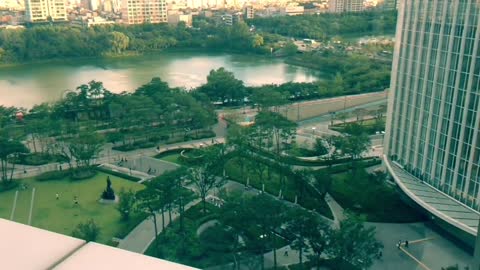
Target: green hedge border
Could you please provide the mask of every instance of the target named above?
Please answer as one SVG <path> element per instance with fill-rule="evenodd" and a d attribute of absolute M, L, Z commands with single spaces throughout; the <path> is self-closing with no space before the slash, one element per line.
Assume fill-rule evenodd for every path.
<path fill-rule="evenodd" d="M 110 174 L 114 176 L 120 177 L 130 181 L 137 182 L 138 182 L 143 179 L 133 176 L 120 172 L 115 171 L 102 167 L 97 166 L 96 169 L 98 171 L 105 173 Z"/>

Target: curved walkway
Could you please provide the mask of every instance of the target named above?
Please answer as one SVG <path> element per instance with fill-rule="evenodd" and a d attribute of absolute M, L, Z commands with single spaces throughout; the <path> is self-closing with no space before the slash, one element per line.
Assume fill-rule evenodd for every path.
<path fill-rule="evenodd" d="M 153 218 L 154 217 L 150 216 L 142 222 L 133 229 L 124 239 L 120 240 L 118 247 L 122 249 L 138 253 L 144 253 L 155 239 L 155 229 L 153 225 Z M 156 213 L 157 225 L 157 231 L 159 235 L 162 231 L 162 217 L 161 213 Z M 185 206 L 185 211 L 197 204 L 202 200 L 198 199 L 191 202 Z M 169 216 L 167 212 L 164 214 L 165 218 L 165 228 L 170 224 Z M 175 211 L 172 214 L 172 221 L 179 217 L 179 213 Z"/>

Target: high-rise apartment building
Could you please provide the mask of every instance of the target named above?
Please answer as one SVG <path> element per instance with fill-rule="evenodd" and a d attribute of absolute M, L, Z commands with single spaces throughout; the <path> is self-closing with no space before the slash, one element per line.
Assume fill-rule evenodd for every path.
<path fill-rule="evenodd" d="M 329 9 L 329 12 L 333 13 L 354 12 L 359 12 L 364 10 L 364 0 L 329 0 L 328 5 Z"/>
<path fill-rule="evenodd" d="M 244 18 L 247 19 L 253 19 L 254 17 L 254 10 L 253 6 L 249 5 L 244 7 Z"/>
<path fill-rule="evenodd" d="M 59 21 L 67 21 L 66 4 L 66 0 L 25 0 L 25 18 L 27 22 L 36 22 Z"/>
<path fill-rule="evenodd" d="M 166 0 L 122 0 L 122 18 L 125 24 L 157 23 L 167 22 L 167 9 Z"/>
<path fill-rule="evenodd" d="M 415 204 L 426 210 L 433 220 L 438 220 L 441 226 L 452 233 L 468 245 L 473 246 L 478 224 L 480 205 L 480 0 L 401 0 L 398 18 L 395 49 L 389 100 L 385 153 L 386 165 L 398 185 Z"/>
<path fill-rule="evenodd" d="M 382 4 L 381 2 L 381 7 L 385 10 L 393 10 L 398 9 L 400 2 L 400 0 L 384 0 Z"/>

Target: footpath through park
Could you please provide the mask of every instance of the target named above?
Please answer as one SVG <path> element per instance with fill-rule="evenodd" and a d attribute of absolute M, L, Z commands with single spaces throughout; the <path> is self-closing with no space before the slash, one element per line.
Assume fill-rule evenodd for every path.
<path fill-rule="evenodd" d="M 150 216 L 142 222 L 136 227 L 123 239 L 119 242 L 118 248 L 134 252 L 143 254 L 147 249 L 153 242 L 155 238 L 155 231 L 153 223 L 153 218 L 154 217 Z M 179 213 L 176 211 L 172 211 L 172 218 L 170 221 L 168 213 L 163 214 L 165 218 L 164 222 L 166 228 L 169 224 L 179 217 Z M 157 226 L 157 230 L 158 234 L 162 233 L 162 213 L 156 213 Z M 197 204 L 201 202 L 201 199 L 196 199 L 185 206 L 185 211 Z"/>

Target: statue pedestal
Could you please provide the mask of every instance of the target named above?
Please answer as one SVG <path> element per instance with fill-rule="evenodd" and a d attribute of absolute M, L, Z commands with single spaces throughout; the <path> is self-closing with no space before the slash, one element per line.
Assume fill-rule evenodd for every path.
<path fill-rule="evenodd" d="M 110 200 L 104 199 L 103 198 L 99 199 L 99 202 L 103 204 L 117 204 L 119 201 L 119 196 L 117 195 L 115 195 L 115 199 L 114 200 Z"/>

